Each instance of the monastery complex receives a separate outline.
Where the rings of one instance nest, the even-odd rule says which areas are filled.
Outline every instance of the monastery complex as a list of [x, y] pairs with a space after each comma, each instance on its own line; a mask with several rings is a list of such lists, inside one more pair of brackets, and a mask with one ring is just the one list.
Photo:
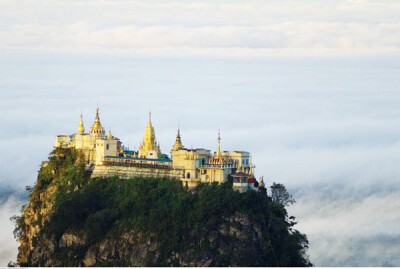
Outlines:
[[102, 177], [117, 176], [122, 178], [147, 177], [168, 178], [181, 180], [184, 186], [195, 187], [201, 182], [208, 183], [216, 182], [223, 183], [232, 180], [234, 188], [243, 191], [265, 186], [263, 180], [258, 181], [254, 178], [252, 160], [249, 152], [241, 151], [221, 151], [220, 143], [221, 139], [218, 134], [218, 146], [216, 152], [205, 149], [188, 149], [182, 144], [179, 127], [178, 129], [176, 139], [169, 156], [161, 152], [159, 144], [156, 139], [154, 127], [152, 125], [150, 111], [148, 124], [145, 130], [144, 138], [137, 151], [126, 149], [118, 138], [112, 135], [110, 130], [106, 133], [100, 122], [99, 111], [97, 106], [95, 120], [88, 134], [85, 130], [81, 115], [77, 134], [56, 136], [55, 146], [75, 148], [82, 151], [85, 155], [88, 167], [92, 172], [92, 177]]

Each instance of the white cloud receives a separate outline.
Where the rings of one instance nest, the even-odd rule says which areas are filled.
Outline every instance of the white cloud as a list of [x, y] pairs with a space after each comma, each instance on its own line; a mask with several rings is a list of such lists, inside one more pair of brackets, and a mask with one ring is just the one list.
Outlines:
[[10, 261], [15, 262], [17, 255], [17, 250], [19, 243], [14, 239], [12, 231], [14, 230], [14, 223], [9, 220], [11, 216], [19, 214], [19, 210], [22, 205], [21, 201], [11, 196], [6, 202], [0, 205], [0, 228], [1, 226], [0, 235], [0, 266], [5, 267]]
[[[365, 1], [358, 2], [338, 1], [336, 5], [329, 1], [301, 3], [291, 1], [285, 2], [251, 2], [240, 4], [232, 2], [202, 3], [155, 3], [127, 1], [119, 2], [106, 2], [59, 1], [50, 4], [39, 1], [23, 1], [17, 5], [13, 2], [5, 1], [2, 5], [3, 20], [0, 24], [0, 49], [10, 52], [21, 51], [34, 51], [66, 53], [100, 53], [142, 55], [190, 55], [258, 57], [263, 56], [327, 56], [350, 55], [400, 55], [400, 24], [398, 19], [389, 19], [396, 10], [400, 12], [400, 5], [395, 2], [380, 3]], [[380, 13], [369, 20], [366, 14], [374, 15], [376, 11]], [[33, 13], [23, 12], [29, 10]]]
[[289, 212], [297, 217], [299, 221], [297, 229], [307, 234], [310, 244], [309, 254], [313, 262], [318, 266], [395, 266], [399, 264], [400, 250], [398, 246], [400, 239], [400, 233], [398, 229], [400, 204], [400, 185], [386, 185], [381, 189], [377, 183], [372, 191], [364, 187], [349, 183], [326, 187], [316, 188], [312, 191], [308, 190], [299, 195], [297, 203], [289, 208]]

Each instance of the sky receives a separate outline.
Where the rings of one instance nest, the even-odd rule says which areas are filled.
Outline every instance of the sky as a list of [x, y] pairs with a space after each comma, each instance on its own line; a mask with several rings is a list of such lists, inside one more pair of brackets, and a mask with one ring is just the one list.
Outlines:
[[[251, 152], [257, 177], [263, 176], [267, 183], [280, 182], [287, 186], [297, 202], [287, 209], [298, 221], [297, 228], [308, 236], [310, 243], [309, 255], [312, 262], [319, 266], [400, 266], [400, 231], [397, 227], [400, 220], [400, 140], [399, 109], [400, 93], [400, 3], [396, 1], [368, 1], [364, 0], [312, 1], [111, 1], [4, 1], [0, 1], [0, 175], [0, 190], [21, 192], [26, 185], [34, 185], [40, 164], [53, 148], [56, 135], [76, 133], [82, 110], [85, 129], [89, 129], [94, 120], [96, 105], [99, 104], [101, 123], [130, 148], [137, 148], [143, 137], [150, 108], [155, 131], [163, 152], [169, 153], [180, 125], [183, 145], [216, 150], [219, 128], [222, 136], [221, 146], [223, 150], [246, 150]], [[1, 227], [0, 242], [3, 247], [0, 252], [0, 266], [15, 259], [18, 245], [12, 237], [12, 224], [7, 218], [17, 213], [23, 201], [12, 195], [0, 200]]]

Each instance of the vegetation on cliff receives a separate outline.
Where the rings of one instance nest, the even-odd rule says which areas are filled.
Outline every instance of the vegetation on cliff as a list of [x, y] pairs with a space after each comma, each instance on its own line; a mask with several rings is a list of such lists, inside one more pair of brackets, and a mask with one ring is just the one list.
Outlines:
[[243, 193], [234, 192], [230, 184], [204, 184], [192, 190], [183, 187], [180, 181], [163, 179], [138, 178], [125, 180], [114, 177], [104, 179], [91, 177], [85, 169], [84, 159], [79, 151], [68, 149], [56, 149], [39, 172], [37, 183], [31, 191], [29, 204], [21, 209], [21, 216], [14, 217], [16, 224], [15, 235], [21, 243], [17, 263], [23, 266], [102, 266], [151, 266], [185, 265], [196, 266], [204, 265], [213, 266], [311, 266], [305, 253], [308, 243], [306, 236], [294, 229], [294, 217], [289, 218], [283, 204], [273, 201], [261, 192], [250, 191]]

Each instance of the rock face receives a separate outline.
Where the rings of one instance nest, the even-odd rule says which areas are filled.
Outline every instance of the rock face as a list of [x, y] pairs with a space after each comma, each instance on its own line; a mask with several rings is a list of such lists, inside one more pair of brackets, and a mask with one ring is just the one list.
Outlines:
[[[31, 266], [97, 266], [101, 265], [124, 266], [148, 266], [160, 264], [161, 254], [160, 245], [153, 235], [145, 235], [130, 229], [113, 238], [106, 238], [92, 245], [85, 247], [86, 234], [79, 232], [67, 232], [63, 234], [57, 246], [50, 240], [41, 240], [41, 244], [33, 249], [31, 260]], [[171, 252], [166, 261], [168, 266], [187, 266], [194, 267], [215, 266], [221, 264], [224, 257], [230, 266], [262, 266], [266, 264], [262, 259], [265, 246], [261, 242], [262, 233], [259, 224], [251, 222], [245, 214], [238, 213], [226, 220], [230, 225], [223, 225], [211, 232], [209, 237], [204, 239], [200, 244], [209, 244], [209, 247], [201, 250], [196, 249], [196, 242], [191, 242], [192, 247], [183, 252]], [[61, 253], [68, 259], [56, 259]]]
[[[45, 226], [54, 210], [55, 201], [58, 193], [63, 189], [68, 193], [78, 190], [78, 185], [88, 178], [85, 175], [85, 167], [84, 162], [80, 153], [76, 151], [72, 152], [66, 149], [62, 149], [52, 152], [51, 160], [42, 163], [34, 190], [30, 195], [28, 204], [21, 209], [22, 215], [17, 218], [16, 232], [19, 234], [18, 239], [20, 243], [17, 262], [23, 264], [29, 262], [30, 257], [34, 260], [43, 247], [36, 247], [40, 242], [40, 245], [48, 245], [52, 250], [51, 243], [48, 239], [38, 242], [42, 228]], [[70, 180], [66, 180], [70, 174], [70, 169], [75, 172], [79, 170], [80, 179], [72, 184]]]
[[23, 220], [25, 228], [25, 236], [18, 239], [20, 243], [18, 258], [19, 261], [27, 261], [29, 256], [31, 252], [34, 248], [34, 240], [39, 234], [46, 221], [48, 221], [50, 215], [53, 210], [54, 200], [54, 195], [56, 190], [56, 186], [51, 186], [38, 195], [31, 196], [29, 202], [24, 211]]

